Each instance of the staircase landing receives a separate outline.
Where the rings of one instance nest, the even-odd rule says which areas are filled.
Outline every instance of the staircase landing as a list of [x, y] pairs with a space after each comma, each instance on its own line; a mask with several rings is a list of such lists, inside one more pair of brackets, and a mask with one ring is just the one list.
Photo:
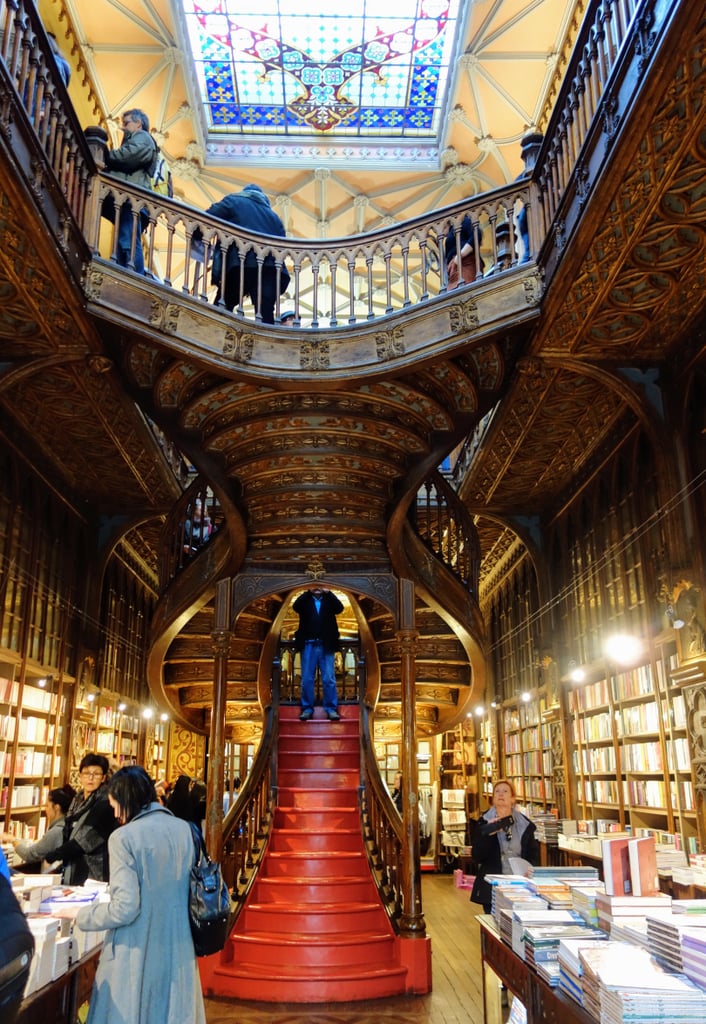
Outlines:
[[430, 990], [430, 953], [427, 939], [402, 940], [393, 929], [374, 882], [362, 839], [358, 806], [359, 762], [359, 707], [341, 706], [341, 722], [329, 722], [318, 708], [314, 719], [304, 723], [298, 721], [299, 707], [281, 707], [278, 755], [278, 797], [270, 839], [257, 877], [223, 952], [200, 962], [205, 995], [265, 1002], [317, 1003], [358, 1001]]

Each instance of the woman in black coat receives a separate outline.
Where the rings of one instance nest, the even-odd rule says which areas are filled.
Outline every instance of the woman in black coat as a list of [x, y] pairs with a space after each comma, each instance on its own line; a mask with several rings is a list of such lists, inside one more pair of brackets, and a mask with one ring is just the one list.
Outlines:
[[509, 862], [509, 857], [520, 857], [534, 865], [539, 864], [539, 845], [535, 836], [536, 828], [533, 822], [515, 808], [516, 796], [513, 784], [504, 778], [495, 782], [493, 793], [493, 806], [475, 823], [472, 834], [472, 858], [476, 867], [476, 877], [470, 900], [482, 904], [486, 914], [491, 912], [492, 888], [485, 876], [494, 874], [513, 874]]

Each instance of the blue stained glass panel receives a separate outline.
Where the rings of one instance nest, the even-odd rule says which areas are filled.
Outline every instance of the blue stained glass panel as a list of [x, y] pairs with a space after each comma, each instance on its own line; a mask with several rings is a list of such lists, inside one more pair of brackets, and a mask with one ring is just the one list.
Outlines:
[[215, 135], [285, 134], [295, 137], [331, 135], [430, 138], [438, 135], [462, 0], [394, 0], [392, 14], [379, 15], [379, 0], [337, 0], [333, 14], [303, 0], [238, 0], [181, 0], [208, 132]]

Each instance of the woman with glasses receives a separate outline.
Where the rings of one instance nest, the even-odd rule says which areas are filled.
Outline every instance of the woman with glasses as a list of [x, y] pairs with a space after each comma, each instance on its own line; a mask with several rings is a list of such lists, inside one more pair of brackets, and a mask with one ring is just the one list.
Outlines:
[[63, 863], [62, 881], [69, 885], [81, 885], [88, 878], [108, 882], [108, 837], [117, 825], [108, 800], [106, 783], [108, 779], [109, 765], [107, 758], [101, 754], [88, 753], [82, 759], [79, 766], [81, 788], [72, 801], [64, 822], [63, 843], [53, 854], [55, 860]]
[[522, 858], [531, 865], [539, 864], [539, 846], [535, 836], [536, 826], [515, 807], [516, 794], [512, 783], [505, 779], [496, 780], [493, 791], [493, 804], [474, 825], [472, 836], [472, 860], [475, 866], [476, 876], [470, 898], [472, 902], [482, 904], [486, 914], [491, 913], [492, 891], [490, 883], [486, 879], [486, 875], [513, 874], [509, 858]]
[[109, 902], [95, 902], [78, 910], [76, 925], [86, 931], [107, 931], [91, 996], [87, 1024], [205, 1024], [205, 1012], [188, 911], [190, 875], [196, 855], [191, 825], [177, 818], [157, 801], [154, 783], [141, 766], [129, 765], [117, 771], [108, 784], [108, 799], [120, 826], [109, 838], [111, 869]]

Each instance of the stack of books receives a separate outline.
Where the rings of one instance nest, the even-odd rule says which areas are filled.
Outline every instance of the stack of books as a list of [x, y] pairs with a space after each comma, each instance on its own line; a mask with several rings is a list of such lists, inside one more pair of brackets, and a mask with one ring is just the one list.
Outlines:
[[671, 897], [665, 894], [659, 893], [651, 896], [609, 895], [607, 891], [603, 893], [597, 892], [595, 898], [598, 926], [609, 932], [616, 917], [639, 917], [646, 918], [647, 914], [656, 915], [662, 913], [671, 913]]
[[602, 956], [596, 953], [598, 947], [581, 950], [580, 955], [583, 967], [583, 986], [584, 1006], [604, 1024], [625, 1024], [630, 1021], [638, 1021], [642, 1024], [665, 1024], [678, 1021], [682, 1024], [702, 1022], [706, 1014], [706, 992], [685, 975], [670, 972], [644, 949], [611, 940], [608, 946], [609, 952]]
[[559, 944], [557, 958], [559, 969], [559, 978], [558, 987], [580, 1005], [583, 1005], [582, 994], [582, 980], [583, 970], [580, 960], [580, 951], [598, 941], [606, 943], [610, 940], [605, 932], [592, 928], [587, 928], [580, 938], [561, 938]]
[[586, 927], [580, 916], [574, 912], [566, 910], [562, 911], [551, 910], [547, 907], [543, 910], [537, 910], [514, 908], [512, 916], [512, 949], [523, 961], [526, 957], [525, 946], [525, 934], [529, 928], [544, 928], [571, 925]]
[[658, 959], [672, 970], [679, 972], [684, 970], [682, 954], [682, 935], [689, 930], [706, 929], [706, 912], [691, 913], [675, 911], [673, 902], [671, 915], [647, 916], [647, 934], [651, 950]]
[[524, 938], [525, 959], [550, 986], [555, 987], [559, 984], [560, 967], [558, 962], [559, 944], [564, 939], [579, 939], [583, 937], [591, 930], [584, 922], [559, 925], [539, 926], [532, 926], [525, 929]]
[[684, 972], [689, 979], [701, 987], [706, 989], [706, 930], [693, 928], [683, 931], [681, 938], [681, 953]]
[[538, 814], [532, 818], [536, 828], [536, 837], [539, 842], [553, 846], [557, 845], [557, 837], [559, 829], [559, 823], [557, 817], [551, 814]]
[[594, 927], [599, 927], [598, 922], [598, 915], [596, 905], [596, 897], [598, 893], [604, 893], [605, 891], [603, 884], [600, 882], [589, 886], [581, 885], [573, 885], [569, 887], [572, 895], [572, 906], [584, 919], [588, 924]]

